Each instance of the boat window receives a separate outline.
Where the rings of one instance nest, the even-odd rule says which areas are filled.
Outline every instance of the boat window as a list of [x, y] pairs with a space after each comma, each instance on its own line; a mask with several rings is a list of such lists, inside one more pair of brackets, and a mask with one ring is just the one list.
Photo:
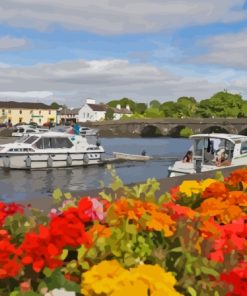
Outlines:
[[17, 131], [21, 133], [25, 132], [24, 131], [24, 129], [23, 128], [19, 128]]
[[247, 153], [247, 142], [242, 142], [241, 146], [240, 153], [243, 154]]
[[43, 137], [45, 138], [41, 138], [38, 142], [37, 140], [36, 147], [39, 149], [48, 149], [67, 148], [71, 148], [73, 145], [68, 138], [63, 138], [59, 137], [57, 138], [53, 138]]
[[29, 129], [25, 132], [30, 133], [34, 133], [35, 131], [36, 130]]
[[31, 144], [39, 138], [35, 136], [32, 136], [28, 138], [24, 141], [24, 143]]
[[54, 138], [50, 139], [52, 140], [52, 148], [71, 148], [73, 145], [69, 139], [68, 138], [64, 138], [58, 137], [59, 138]]
[[204, 139], [195, 139], [194, 148], [194, 155], [197, 156], [202, 156], [204, 147]]

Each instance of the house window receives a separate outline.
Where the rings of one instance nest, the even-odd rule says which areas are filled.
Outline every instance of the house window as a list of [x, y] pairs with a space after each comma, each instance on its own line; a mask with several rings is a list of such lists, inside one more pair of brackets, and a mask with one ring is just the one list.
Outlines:
[[90, 115], [88, 114], [90, 113], [87, 113], [87, 117], [88, 119]]
[[39, 122], [40, 124], [42, 120], [40, 119], [42, 118], [39, 118]]
[[41, 110], [39, 110], [39, 115], [41, 115]]
[[8, 113], [11, 114], [11, 110], [8, 110]]
[[5, 115], [5, 109], [2, 109], [2, 115]]
[[22, 114], [22, 110], [19, 110], [19, 114]]
[[22, 123], [22, 118], [20, 116], [19, 121], [19, 123]]
[[33, 110], [30, 110], [30, 114], [33, 114]]
[[51, 110], [49, 110], [49, 116], [51, 114]]

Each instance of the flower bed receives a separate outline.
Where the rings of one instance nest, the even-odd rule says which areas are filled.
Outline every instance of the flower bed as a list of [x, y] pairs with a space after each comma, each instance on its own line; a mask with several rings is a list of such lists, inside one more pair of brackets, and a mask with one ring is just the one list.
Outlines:
[[154, 196], [160, 185], [156, 180], [150, 179], [144, 184], [131, 188], [124, 186], [116, 176], [112, 187], [114, 194], [101, 193], [99, 198], [83, 197], [76, 199], [67, 193], [63, 193], [57, 189], [54, 193], [54, 199], [58, 204], [47, 216], [41, 211], [31, 207], [24, 209], [22, 205], [0, 203], [0, 295], [16, 296], [27, 295], [45, 295], [50, 291], [63, 288], [68, 291], [73, 291], [81, 295], [109, 295], [113, 296], [130, 295], [146, 296], [173, 295], [207, 295], [222, 296], [247, 295], [247, 245], [246, 241], [247, 231], [246, 221], [247, 197], [247, 169], [235, 170], [226, 180], [221, 177], [199, 181], [185, 181], [179, 186], [158, 198]]

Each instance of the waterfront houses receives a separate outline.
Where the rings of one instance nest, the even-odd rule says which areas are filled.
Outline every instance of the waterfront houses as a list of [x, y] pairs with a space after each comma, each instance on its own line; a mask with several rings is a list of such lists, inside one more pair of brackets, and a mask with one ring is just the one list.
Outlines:
[[80, 108], [70, 108], [64, 107], [59, 110], [58, 111], [58, 122], [61, 124], [71, 123], [74, 122], [74, 123], [79, 121], [79, 112]]
[[[85, 105], [79, 110], [78, 119], [79, 117], [79, 122], [94, 121], [101, 121], [105, 119], [105, 116], [107, 111], [110, 107], [104, 104], [96, 104], [96, 101], [92, 99], [87, 99]], [[120, 104], [115, 108], [111, 108], [113, 111], [113, 118], [114, 120], [118, 120], [124, 115], [129, 116], [133, 114], [130, 110], [129, 106], [126, 106], [126, 108], [121, 108]]]
[[10, 123], [10, 122], [14, 125], [18, 123], [28, 123], [33, 122], [39, 125], [43, 125], [44, 123], [51, 122], [57, 123], [57, 109], [53, 108], [50, 106], [43, 103], [22, 102], [8, 101], [0, 101], [0, 123]]

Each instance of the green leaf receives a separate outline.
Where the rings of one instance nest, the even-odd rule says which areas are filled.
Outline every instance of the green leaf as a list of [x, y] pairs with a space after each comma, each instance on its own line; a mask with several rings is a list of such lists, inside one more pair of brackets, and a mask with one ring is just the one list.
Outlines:
[[61, 201], [63, 194], [61, 190], [62, 189], [57, 188], [53, 191], [52, 198], [53, 196], [53, 200], [55, 203], [59, 203]]
[[221, 171], [216, 171], [215, 175], [215, 179], [222, 182], [224, 181], [224, 177]]
[[72, 194], [68, 192], [66, 193], [64, 193], [64, 197], [67, 199], [72, 199]]
[[219, 273], [215, 270], [214, 269], [203, 266], [202, 265], [201, 270], [204, 274], [211, 275], [217, 277], [219, 276]]
[[43, 271], [43, 272], [46, 277], [50, 277], [52, 275], [53, 271], [47, 267], [45, 267]]
[[132, 224], [126, 224], [125, 228], [126, 232], [132, 234], [136, 234], [137, 232], [136, 226]]
[[99, 193], [99, 197], [100, 196], [105, 200], [111, 202], [112, 201], [112, 197], [111, 194], [108, 194], [103, 191]]
[[86, 270], [90, 269], [89, 263], [85, 261], [84, 261], [81, 263], [80, 264], [83, 270]]
[[195, 289], [191, 287], [188, 287], [187, 289], [191, 296], [197, 296], [197, 293]]

